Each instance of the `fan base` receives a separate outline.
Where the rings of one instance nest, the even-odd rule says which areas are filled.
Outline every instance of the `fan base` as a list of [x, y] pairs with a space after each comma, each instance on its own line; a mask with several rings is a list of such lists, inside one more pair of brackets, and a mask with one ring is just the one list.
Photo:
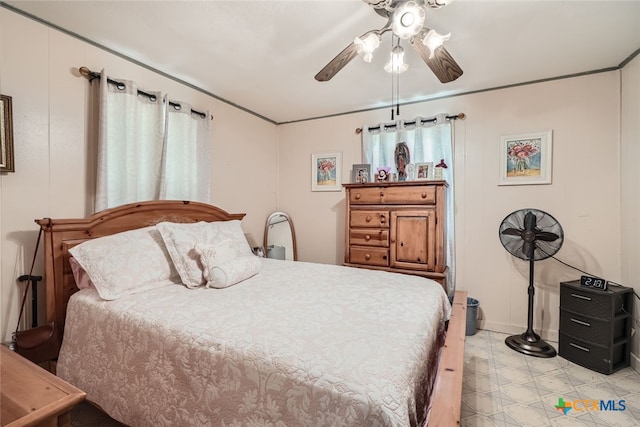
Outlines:
[[551, 358], [557, 355], [556, 351], [553, 346], [540, 339], [540, 338], [537, 334], [528, 331], [520, 335], [515, 335], [507, 337], [505, 340], [506, 345], [512, 349], [523, 354], [543, 358]]

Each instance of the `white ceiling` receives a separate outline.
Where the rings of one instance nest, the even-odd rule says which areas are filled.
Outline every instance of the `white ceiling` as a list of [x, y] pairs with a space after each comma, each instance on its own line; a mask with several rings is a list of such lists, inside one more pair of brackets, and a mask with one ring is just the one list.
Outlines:
[[[361, 0], [263, 1], [29, 1], [5, 1], [9, 6], [183, 81], [277, 123], [281, 123], [387, 106], [391, 103], [391, 77], [383, 70], [390, 48], [390, 34], [385, 35], [372, 63], [366, 63], [358, 56], [328, 82], [316, 82], [314, 75], [356, 37], [387, 22]], [[451, 39], [444, 45], [465, 72], [457, 81], [441, 84], [408, 44], [404, 45], [410, 69], [400, 76], [400, 102], [410, 102], [617, 67], [640, 49], [640, 0], [560, 1], [509, 1], [457, 0], [444, 8], [427, 11], [426, 25], [442, 33], [451, 32]]]

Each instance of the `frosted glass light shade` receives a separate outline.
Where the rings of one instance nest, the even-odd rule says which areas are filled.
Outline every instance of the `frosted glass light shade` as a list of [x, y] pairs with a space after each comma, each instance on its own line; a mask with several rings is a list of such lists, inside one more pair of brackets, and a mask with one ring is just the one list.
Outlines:
[[404, 49], [398, 45], [393, 48], [391, 53], [389, 62], [385, 65], [384, 69], [389, 73], [393, 73], [400, 74], [408, 69], [408, 65], [404, 61]]
[[379, 47], [380, 43], [380, 38], [377, 34], [371, 33], [363, 39], [357, 37], [353, 40], [356, 46], [357, 52], [363, 58], [365, 62], [371, 62], [374, 51]]
[[451, 33], [445, 34], [447, 35], [442, 35], [438, 34], [435, 30], [432, 29], [428, 31], [423, 40], [424, 45], [428, 47], [430, 51], [429, 59], [433, 58], [435, 50], [439, 47], [442, 46], [445, 41], [449, 40]]

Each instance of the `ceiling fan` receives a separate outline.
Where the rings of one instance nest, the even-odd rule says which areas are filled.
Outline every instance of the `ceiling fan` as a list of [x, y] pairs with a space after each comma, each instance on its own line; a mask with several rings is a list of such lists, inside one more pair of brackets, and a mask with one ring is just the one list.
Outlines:
[[362, 0], [372, 7], [376, 13], [389, 20], [383, 27], [369, 31], [358, 37], [324, 67], [314, 78], [318, 81], [328, 81], [333, 77], [358, 54], [362, 55], [366, 62], [371, 62], [372, 52], [379, 46], [382, 35], [390, 31], [397, 37], [408, 41], [440, 81], [444, 83], [453, 81], [462, 75], [463, 71], [446, 49], [441, 44], [450, 37], [440, 35], [433, 30], [423, 25], [427, 9], [439, 9], [453, 0]]

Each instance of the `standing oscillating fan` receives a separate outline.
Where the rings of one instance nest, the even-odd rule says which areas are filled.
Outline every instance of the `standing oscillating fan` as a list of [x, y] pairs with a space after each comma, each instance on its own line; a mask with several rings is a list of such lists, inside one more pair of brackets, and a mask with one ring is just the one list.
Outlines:
[[514, 350], [527, 355], [548, 358], [556, 356], [556, 350], [550, 345], [541, 339], [533, 330], [534, 278], [534, 265], [535, 261], [546, 259], [554, 255], [562, 246], [564, 237], [562, 227], [553, 216], [545, 212], [534, 209], [523, 209], [513, 212], [504, 218], [499, 228], [499, 236], [501, 244], [511, 255], [529, 262], [528, 311], [527, 331], [520, 335], [509, 336], [505, 339], [505, 343]]

